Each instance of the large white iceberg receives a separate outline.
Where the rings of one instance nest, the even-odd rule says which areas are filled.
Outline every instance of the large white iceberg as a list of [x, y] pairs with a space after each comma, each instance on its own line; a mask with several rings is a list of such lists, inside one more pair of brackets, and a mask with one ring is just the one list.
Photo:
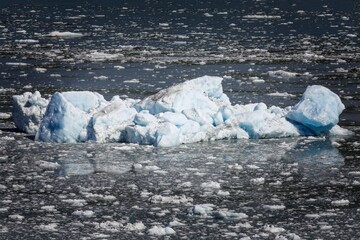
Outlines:
[[[315, 135], [344, 132], [337, 124], [340, 113], [345, 109], [339, 97], [328, 89], [321, 86], [312, 86], [307, 89], [299, 103], [293, 107], [282, 108], [274, 106], [269, 108], [263, 103], [259, 103], [243, 105], [232, 105], [223, 91], [220, 77], [203, 76], [172, 86], [142, 100], [122, 99], [116, 95], [111, 101], [106, 101], [101, 94], [90, 92], [71, 92], [55, 93], [48, 102], [37, 93], [33, 94], [27, 93], [14, 97], [14, 120], [18, 128], [24, 131], [32, 133], [36, 132], [36, 140], [48, 142], [84, 142], [88, 141], [105, 142], [124, 142], [167, 147], [186, 143], [229, 138], [268, 138], [289, 137], [303, 135]], [[24, 111], [24, 99], [32, 99], [30, 106], [40, 106], [38, 111]], [[27, 127], [29, 121], [32, 127]], [[46, 113], [43, 113], [47, 104]], [[331, 131], [335, 127], [337, 131]]]

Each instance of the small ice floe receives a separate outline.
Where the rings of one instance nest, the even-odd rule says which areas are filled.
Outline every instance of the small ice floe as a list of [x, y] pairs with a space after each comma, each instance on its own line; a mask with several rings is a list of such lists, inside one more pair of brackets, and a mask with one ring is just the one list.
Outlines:
[[50, 74], [50, 77], [62, 77], [62, 75], [60, 74]]
[[113, 67], [118, 70], [122, 70], [126, 68], [125, 67], [117, 65]]
[[357, 37], [357, 34], [347, 34], [346, 36], [348, 37], [355, 38]]
[[41, 160], [37, 161], [34, 163], [40, 168], [46, 170], [54, 170], [58, 169], [61, 165], [55, 162], [49, 162]]
[[154, 227], [152, 227], [148, 230], [148, 234], [151, 235], [157, 236], [172, 235], [177, 233], [170, 227], [152, 226]]
[[285, 92], [281, 93], [282, 92], [275, 92], [273, 93], [269, 93], [265, 95], [276, 97], [291, 98], [297, 97], [296, 96], [296, 95]]
[[349, 71], [347, 69], [341, 68], [337, 68], [336, 67], [335, 72], [340, 73], [346, 73]]
[[201, 187], [202, 188], [208, 190], [213, 190], [220, 189], [220, 183], [212, 181], [208, 182], [205, 182], [200, 185]]
[[220, 210], [215, 210], [216, 206], [212, 204], [197, 204], [199, 205], [195, 205], [190, 209], [189, 210], [189, 215], [197, 216], [207, 218], [211, 217], [212, 218], [218, 219], [235, 220], [243, 219], [248, 218], [248, 215], [244, 213], [238, 213], [231, 211], [218, 209]]
[[142, 169], [149, 171], [156, 171], [161, 169], [161, 168], [155, 165], [150, 165], [146, 166]]
[[41, 210], [43, 210], [47, 212], [56, 212], [57, 211], [54, 205], [45, 205], [47, 206], [43, 206], [42, 205]]
[[344, 206], [348, 206], [350, 203], [350, 201], [346, 199], [343, 199], [339, 200], [335, 200], [331, 202], [331, 205], [337, 207]]
[[250, 183], [253, 185], [263, 185], [265, 182], [265, 178], [263, 177], [259, 177], [261, 178], [255, 178], [250, 180]]
[[265, 80], [258, 77], [249, 77], [249, 81], [250, 80], [254, 83], [265, 83]]
[[112, 195], [95, 194], [94, 193], [84, 192], [83, 194], [86, 199], [88, 199], [88, 201], [97, 202], [112, 202], [116, 201], [116, 197]]
[[4, 113], [0, 112], [0, 119], [8, 119], [12, 116], [11, 115], [10, 113]]
[[186, 197], [185, 195], [177, 196], [168, 196], [154, 195], [148, 200], [152, 203], [161, 204], [187, 204], [192, 202], [194, 200], [190, 197]]
[[172, 227], [184, 226], [187, 224], [182, 223], [179, 221], [175, 219], [175, 220], [169, 223], [169, 226]]
[[86, 200], [84, 199], [65, 199], [61, 200], [62, 202], [71, 205], [69, 206], [77, 207], [81, 207], [87, 204]]
[[273, 211], [282, 210], [284, 210], [286, 207], [283, 205], [264, 205], [263, 207], [266, 209]]
[[47, 36], [51, 37], [66, 38], [70, 38], [83, 37], [84, 35], [85, 34], [72, 32], [67, 31], [63, 32], [57, 31], [53, 31], [46, 35]]
[[13, 137], [8, 136], [4, 136], [0, 138], [2, 140], [9, 141], [13, 141], [16, 139]]
[[138, 79], [130, 79], [132, 80], [128, 80], [122, 81], [125, 83], [140, 83], [140, 80]]
[[132, 169], [135, 171], [140, 170], [143, 168], [143, 165], [139, 163], [136, 163], [132, 165]]
[[77, 210], [72, 213], [72, 214], [76, 216], [88, 218], [93, 217], [95, 213], [93, 213], [95, 212], [91, 210], [87, 210], [83, 211], [81, 210]]
[[146, 227], [141, 221], [139, 222], [132, 223], [128, 223], [124, 226], [124, 230], [126, 231], [129, 231], [140, 232], [146, 229]]
[[8, 217], [13, 220], [16, 221], [22, 221], [24, 218], [24, 216], [17, 214], [11, 214], [13, 215], [9, 215]]
[[35, 71], [40, 73], [44, 73], [48, 70], [46, 68], [42, 68], [38, 67], [39, 68], [35, 68]]
[[279, 234], [286, 231], [285, 229], [281, 227], [277, 227], [270, 225], [266, 225], [264, 228], [265, 231], [275, 234]]
[[39, 225], [39, 227], [38, 228], [43, 231], [47, 231], [52, 232], [58, 231], [57, 226], [58, 228], [58, 224], [56, 223], [51, 223], [49, 224], [43, 224]]
[[101, 62], [118, 60], [122, 59], [124, 56], [123, 54], [117, 53], [102, 52], [100, 51], [94, 50], [88, 53], [82, 53], [77, 55], [76, 58], [80, 60], [83, 60], [93, 62]]
[[101, 75], [103, 76], [94, 76], [94, 79], [99, 80], [107, 80], [108, 78], [109, 77], [105, 76]]
[[247, 15], [243, 16], [243, 18], [248, 19], [281, 19], [281, 16], [277, 15], [261, 15], [255, 14], [257, 15]]
[[39, 40], [31, 39], [22, 39], [18, 40], [15, 40], [16, 43], [29, 43], [30, 44], [39, 43]]
[[229, 196], [230, 196], [230, 192], [226, 191], [219, 190], [217, 193], [218, 196], [224, 196], [222, 197]]
[[243, 170], [243, 167], [237, 163], [233, 164], [235, 165], [228, 165], [229, 170], [230, 169], [237, 170]]
[[318, 214], [313, 213], [311, 214], [306, 214], [305, 217], [307, 218], [311, 218], [316, 219], [322, 217]]
[[123, 224], [119, 222], [115, 221], [104, 221], [106, 222], [102, 222], [96, 225], [95, 226], [96, 229], [100, 229], [104, 231], [111, 232], [118, 232], [123, 228]]
[[301, 75], [301, 74], [293, 72], [290, 72], [282, 70], [278, 70], [274, 71], [268, 71], [267, 74], [272, 77], [283, 78], [287, 79], [297, 77]]
[[5, 65], [12, 66], [28, 66], [29, 64], [28, 63], [18, 62], [6, 62]]

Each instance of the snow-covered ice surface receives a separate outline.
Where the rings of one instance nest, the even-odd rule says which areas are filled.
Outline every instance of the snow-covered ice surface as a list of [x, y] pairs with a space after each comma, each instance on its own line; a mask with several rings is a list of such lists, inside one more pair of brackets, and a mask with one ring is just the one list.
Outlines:
[[[165, 5], [160, 1], [128, 1], [115, 4], [106, 0], [96, 4], [65, 0], [60, 2], [35, 0], [29, 3], [5, 0], [0, 3], [0, 239], [85, 239], [213, 238], [220, 239], [359, 239], [359, 197], [360, 176], [359, 55], [359, 5], [357, 1], [299, 1], [290, 4], [284, 1], [171, 1]], [[113, 143], [92, 143], [60, 144], [36, 142], [33, 136], [18, 131], [13, 123], [12, 96], [38, 91], [45, 100], [56, 92], [82, 91], [99, 92], [108, 103], [115, 94], [122, 98], [143, 99], [178, 83], [205, 75], [224, 77], [223, 90], [233, 104], [264, 103], [282, 108], [296, 105], [308, 85], [323, 85], [338, 95], [346, 108], [340, 116], [339, 125], [354, 132], [353, 136], [300, 137], [279, 139], [227, 140], [187, 144], [169, 148]], [[81, 37], [49, 37], [50, 32], [79, 33]], [[139, 124], [146, 124], [152, 118], [144, 113], [135, 118]], [[110, 134], [93, 134], [94, 139], [117, 138]], [[182, 121], [173, 115], [164, 115], [167, 120]], [[198, 210], [209, 208], [203, 215], [193, 211], [196, 205]], [[100, 114], [94, 123], [100, 123], [104, 116]], [[279, 114], [286, 114], [280, 109], [272, 108]], [[332, 132], [340, 133], [336, 127]]]

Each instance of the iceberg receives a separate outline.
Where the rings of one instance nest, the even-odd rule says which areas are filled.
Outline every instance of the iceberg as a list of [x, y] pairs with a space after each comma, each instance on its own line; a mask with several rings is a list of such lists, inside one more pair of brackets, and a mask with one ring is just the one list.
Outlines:
[[23, 131], [35, 134], [35, 141], [69, 143], [93, 141], [102, 143], [109, 142], [120, 142], [142, 144], [164, 147], [176, 146], [180, 144], [223, 139], [247, 139], [291, 137], [306, 135], [328, 135], [350, 133], [338, 126], [339, 116], [345, 108], [338, 96], [323, 86], [308, 86], [299, 103], [291, 107], [282, 108], [274, 106], [270, 107], [263, 103], [241, 104], [232, 105], [227, 95], [223, 93], [221, 77], [203, 76], [172, 86], [142, 100], [122, 99], [118, 96], [114, 96], [110, 101], [105, 100], [103, 96], [97, 93], [85, 91], [54, 93], [49, 100], [42, 98], [39, 92], [18, 95], [13, 97], [14, 102], [13, 115], [16, 127]]
[[318, 135], [322, 133], [327, 133], [337, 124], [339, 120], [339, 116], [345, 108], [340, 99], [339, 96], [334, 93], [328, 89], [322, 86], [316, 85], [312, 86], [309, 86], [304, 93], [300, 102], [294, 106], [293, 110], [289, 112], [286, 116], [287, 119], [294, 122], [304, 126], [315, 135]]

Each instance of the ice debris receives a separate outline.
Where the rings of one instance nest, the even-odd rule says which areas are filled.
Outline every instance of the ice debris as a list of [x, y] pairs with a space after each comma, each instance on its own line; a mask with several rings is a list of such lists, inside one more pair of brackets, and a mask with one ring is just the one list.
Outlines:
[[190, 216], [198, 216], [204, 218], [212, 218], [219, 219], [236, 220], [248, 218], [248, 217], [249, 216], [244, 213], [238, 213], [226, 210], [215, 210], [216, 206], [212, 204], [197, 204], [199, 205], [194, 205], [188, 212]]
[[100, 142], [119, 142], [145, 144], [167, 147], [188, 143], [229, 138], [273, 138], [306, 135], [344, 134], [349, 132], [337, 126], [340, 113], [344, 110], [344, 106], [338, 96], [325, 87], [319, 86], [311, 86], [307, 88], [300, 102], [293, 107], [282, 108], [274, 106], [270, 108], [263, 103], [255, 103], [243, 105], [232, 105], [227, 95], [223, 93], [221, 77], [204, 76], [172, 86], [142, 100], [122, 99], [118, 96], [114, 96], [110, 101], [105, 100], [103, 96], [97, 93], [85, 91], [77, 92], [65, 92], [53, 94], [49, 101], [41, 97], [39, 92], [13, 96], [13, 116], [16, 126], [21, 130], [32, 134], [36, 133], [35, 140], [47, 142], [66, 142], [70, 143], [91, 141]]

